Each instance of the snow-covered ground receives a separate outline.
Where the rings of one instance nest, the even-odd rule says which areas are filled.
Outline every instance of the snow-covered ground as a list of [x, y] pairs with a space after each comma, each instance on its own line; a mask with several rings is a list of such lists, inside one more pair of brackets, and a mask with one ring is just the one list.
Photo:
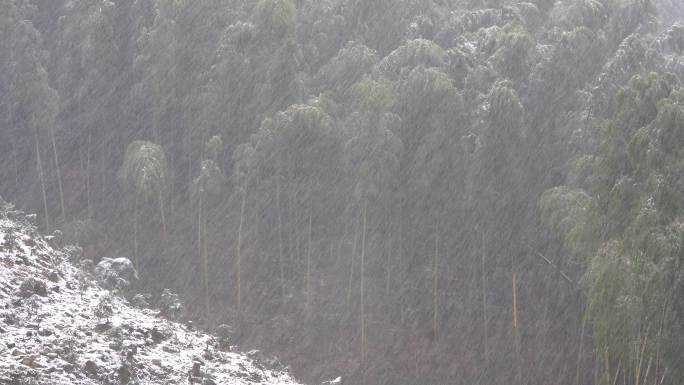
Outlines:
[[4, 218], [0, 212], [0, 384], [22, 385], [35, 384], [55, 385], [106, 384], [218, 384], [297, 384], [286, 372], [266, 369], [258, 361], [241, 354], [220, 349], [216, 337], [192, 329], [188, 326], [161, 318], [158, 311], [133, 307], [126, 299], [112, 294], [68, 261], [67, 254], [51, 247], [46, 238], [39, 235], [33, 226]]

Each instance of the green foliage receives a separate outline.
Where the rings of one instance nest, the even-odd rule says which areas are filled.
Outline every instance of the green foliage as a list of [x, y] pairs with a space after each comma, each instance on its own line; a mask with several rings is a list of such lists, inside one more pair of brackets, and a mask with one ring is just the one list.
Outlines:
[[295, 7], [291, 0], [259, 0], [254, 9], [253, 18], [259, 32], [263, 36], [270, 41], [277, 41], [290, 36], [294, 31], [296, 11]]
[[82, 246], [95, 244], [99, 240], [102, 238], [102, 234], [95, 224], [91, 221], [85, 220], [75, 220], [67, 223], [63, 226], [64, 242], [69, 245], [78, 245]]
[[355, 195], [361, 199], [376, 198], [386, 191], [399, 168], [401, 151], [403, 151], [403, 145], [396, 133], [397, 126], [400, 120], [398, 116], [387, 112], [394, 99], [394, 93], [389, 83], [385, 81], [364, 80], [354, 86], [356, 98], [356, 103], [360, 112], [350, 117], [351, 139], [346, 143], [348, 157], [352, 166], [353, 173], [357, 181], [355, 187]]
[[408, 71], [420, 65], [427, 67], [439, 67], [444, 64], [446, 57], [445, 51], [438, 45], [432, 41], [424, 39], [410, 40], [389, 54], [378, 63], [378, 68], [383, 75], [393, 78], [399, 75], [404, 71]]
[[541, 217], [543, 223], [557, 233], [562, 235], [564, 243], [574, 252], [583, 255], [596, 249], [595, 240], [595, 231], [592, 227], [592, 215], [595, 203], [587, 193], [581, 190], [571, 190], [566, 187], [557, 187], [544, 192], [540, 199]]
[[601, 141], [595, 155], [581, 158], [576, 167], [578, 189], [558, 187], [544, 193], [541, 198], [542, 220], [563, 238], [565, 245], [588, 258], [589, 266], [583, 280], [589, 299], [588, 316], [592, 323], [598, 347], [610, 351], [612, 359], [627, 369], [637, 368], [644, 352], [646, 359], [662, 360], [668, 369], [669, 383], [680, 383], [684, 376], [679, 364], [684, 357], [678, 347], [681, 342], [681, 302], [675, 293], [681, 286], [684, 235], [681, 224], [684, 207], [680, 195], [683, 185], [683, 163], [681, 151], [684, 141], [681, 131], [684, 126], [684, 109], [681, 93], [670, 76], [652, 74], [645, 78], [636, 77], [619, 93], [616, 114], [601, 128]]
[[368, 75], [379, 60], [377, 53], [373, 50], [362, 44], [353, 41], [347, 43], [332, 59], [319, 70], [315, 77], [319, 92], [326, 90], [332, 94], [336, 100], [347, 103], [352, 96], [351, 88], [354, 84], [362, 80], [364, 75]]
[[194, 186], [193, 195], [200, 194], [206, 194], [210, 197], [218, 197], [222, 190], [225, 179], [222, 171], [215, 161], [210, 159], [202, 160], [199, 176], [194, 181]]
[[223, 152], [224, 148], [223, 141], [219, 135], [215, 135], [210, 138], [205, 145], [205, 152], [207, 157], [212, 160], [217, 161]]
[[367, 79], [355, 84], [353, 88], [355, 99], [355, 104], [359, 111], [365, 114], [378, 115], [387, 110], [393, 102], [394, 98], [394, 93], [390, 82], [381, 80], [382, 81], [369, 80]]
[[163, 150], [160, 145], [145, 141], [133, 141], [127, 148], [124, 162], [119, 172], [119, 178], [123, 187], [132, 193], [148, 199], [156, 198], [165, 185], [167, 176], [167, 161]]
[[236, 168], [234, 172], [234, 178], [255, 177], [266, 179], [276, 174], [288, 177], [289, 183], [297, 192], [307, 190], [326, 181], [332, 182], [329, 170], [336, 169], [341, 149], [341, 132], [336, 128], [332, 118], [317, 103], [315, 99], [306, 104], [296, 104], [264, 120], [256, 134], [252, 136], [250, 142], [239, 146], [234, 156]]

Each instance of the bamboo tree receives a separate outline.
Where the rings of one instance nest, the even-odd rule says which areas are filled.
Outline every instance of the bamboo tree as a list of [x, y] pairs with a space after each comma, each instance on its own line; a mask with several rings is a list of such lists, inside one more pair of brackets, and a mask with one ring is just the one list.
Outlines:
[[209, 265], [207, 225], [208, 217], [206, 208], [208, 204], [218, 198], [222, 190], [222, 186], [225, 178], [216, 161], [223, 151], [223, 143], [220, 136], [212, 136], [205, 144], [201, 153], [208, 158], [202, 160], [201, 165], [200, 172], [193, 182], [193, 187], [191, 191], [191, 197], [196, 195], [198, 204], [197, 207], [198, 255], [202, 265], [202, 280], [205, 314], [208, 320], [211, 320], [211, 302], [209, 278]]
[[361, 362], [365, 364], [366, 342], [365, 285], [365, 265], [367, 242], [368, 203], [370, 199], [379, 197], [384, 194], [394, 177], [399, 165], [399, 155], [403, 148], [402, 143], [392, 130], [392, 124], [398, 120], [397, 116], [387, 112], [393, 100], [393, 93], [390, 85], [386, 82], [379, 82], [371, 80], [364, 80], [354, 86], [359, 112], [352, 115], [350, 125], [354, 129], [351, 139], [347, 142], [350, 164], [355, 167], [353, 171], [358, 179], [355, 188], [355, 194], [360, 204], [362, 221], [361, 242], [360, 275], [361, 358]]
[[140, 198], [147, 200], [160, 199], [162, 190], [166, 183], [167, 167], [166, 158], [162, 148], [158, 145], [149, 142], [141, 141], [134, 141], [127, 148], [124, 162], [119, 173], [119, 178], [124, 189], [134, 196], [133, 220], [134, 226], [134, 253], [136, 268], [140, 268], [137, 231]]

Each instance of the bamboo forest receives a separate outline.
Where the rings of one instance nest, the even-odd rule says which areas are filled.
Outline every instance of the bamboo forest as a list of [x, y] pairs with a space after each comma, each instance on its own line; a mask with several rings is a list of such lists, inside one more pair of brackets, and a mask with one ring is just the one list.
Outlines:
[[[497, 385], [679, 385], [684, 383], [684, 3], [680, 0], [0, 0], [0, 207], [0, 270], [0, 356], [0, 384], [194, 384]], [[75, 318], [94, 331], [70, 321], [43, 332], [49, 314], [75, 314], [97, 289], [95, 311]], [[174, 332], [135, 332], [149, 316]], [[222, 369], [218, 358], [246, 356], [242, 369]], [[38, 274], [42, 254], [65, 261]], [[142, 336], [135, 350], [127, 349], [126, 327]], [[121, 265], [133, 272], [127, 279], [103, 270]], [[57, 349], [68, 333], [71, 348]], [[146, 353], [158, 345], [161, 359]], [[84, 353], [67, 361], [69, 349]], [[47, 297], [35, 281], [47, 282]]]

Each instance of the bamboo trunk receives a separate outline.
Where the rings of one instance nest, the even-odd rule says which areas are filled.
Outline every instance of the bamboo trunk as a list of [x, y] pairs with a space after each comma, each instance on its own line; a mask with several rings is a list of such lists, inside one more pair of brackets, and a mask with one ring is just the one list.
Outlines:
[[208, 241], [207, 230], [207, 221], [206, 202], [201, 202], [203, 203], [201, 207], [202, 213], [202, 220], [201, 224], [202, 228], [202, 250], [201, 250], [203, 258], [204, 272], [205, 280], [204, 278], [205, 310], [207, 320], [211, 320], [211, 301], [209, 279], [209, 265], [208, 249], [207, 245]]
[[164, 200], [162, 191], [162, 187], [160, 186], [158, 190], [158, 194], [159, 206], [161, 220], [162, 226], [162, 235], [164, 244], [166, 243], [167, 235], [167, 225], [165, 215], [164, 204]]
[[208, 257], [206, 251], [206, 227], [205, 222], [206, 222], [204, 210], [203, 191], [198, 193], [198, 237], [198, 253], [202, 263], [202, 277], [204, 293], [205, 316], [209, 319], [210, 315], [209, 284], [208, 283]]
[[485, 247], [485, 235], [483, 231], [482, 236], [482, 244], [481, 267], [482, 291], [483, 322], [484, 341], [483, 348], [484, 346], [484, 351], [485, 367], [488, 363], [488, 328], [487, 305], [487, 298], [486, 294], [487, 290], [486, 273], [485, 258], [486, 260]]
[[439, 247], [439, 223], [436, 227], [435, 238], [434, 260], [433, 263], [433, 335], [436, 339], [438, 335], [438, 299], [437, 295], [438, 291], [438, 269]]
[[282, 303], [284, 306], [286, 297], [285, 288], [284, 265], [283, 256], [283, 242], [282, 225], [281, 202], [281, 197], [280, 176], [279, 171], [276, 176], [276, 204], [278, 227], [278, 248], [279, 256], [278, 254], [279, 269], [281, 288], [281, 297]]
[[517, 300], [517, 278], [515, 270], [512, 273], [512, 290], [513, 320], [514, 338], [516, 353], [516, 379], [515, 383], [520, 385], [522, 377], [521, 346], [521, 341], [519, 325], [518, 319]]
[[236, 249], [237, 263], [237, 312], [239, 318], [241, 311], [242, 294], [241, 291], [241, 247], [242, 229], [244, 220], [244, 216], [246, 197], [246, 192], [243, 187], [242, 198], [240, 216], [240, 220], [238, 230], [238, 236]]
[[355, 259], [358, 243], [358, 236], [359, 230], [357, 226], [354, 226], [354, 235], [352, 249], [350, 256], [350, 267], [348, 287], [347, 300], [347, 305], [350, 312], [351, 312], [352, 291], [353, 283], [353, 279], [354, 265]]
[[47, 197], [44, 176], [41, 158], [40, 154], [40, 150], [39, 135], [37, 127], [34, 131], [35, 139], [35, 145], [37, 165], [37, 169], [41, 187], [43, 206], [44, 210], [46, 231], [50, 232], [49, 218], [49, 214], [47, 204]]
[[140, 265], [139, 261], [137, 232], [138, 222], [137, 224], [138, 216], [138, 195], [136, 191], [134, 199], [133, 220], [133, 227], [134, 249], [134, 255], [135, 265], [136, 271], [140, 272]]
[[51, 140], [53, 156], [56, 171], [56, 175], [58, 184], [58, 189], [60, 201], [62, 224], [66, 223], [66, 212], [65, 205], [63, 188], [63, 184], [60, 167], [54, 132], [54, 127], [51, 126], [49, 131]]
[[18, 167], [17, 152], [16, 145], [13, 145], [12, 148], [13, 158], [13, 162], [15, 178], [15, 186], [19, 187], [19, 174]]
[[311, 312], [311, 254], [312, 232], [312, 210], [310, 207], [309, 218], [308, 238], [307, 253], [307, 261], [306, 284], [306, 307], [307, 315], [310, 316]]
[[91, 158], [91, 133], [89, 128], [88, 133], [86, 151], [86, 167], [85, 171], [86, 177], [85, 179], [86, 183], [87, 210], [87, 215], [88, 219], [92, 219], [92, 215], [91, 190], [90, 176], [91, 172], [90, 162]]
[[367, 219], [367, 210], [368, 200], [367, 197], [364, 201], [363, 212], [363, 220], [362, 233], [361, 250], [360, 273], [360, 303], [361, 325], [361, 362], [365, 364], [366, 343], [365, 316], [364, 295], [365, 297], [364, 286], [365, 253], [366, 241]]

